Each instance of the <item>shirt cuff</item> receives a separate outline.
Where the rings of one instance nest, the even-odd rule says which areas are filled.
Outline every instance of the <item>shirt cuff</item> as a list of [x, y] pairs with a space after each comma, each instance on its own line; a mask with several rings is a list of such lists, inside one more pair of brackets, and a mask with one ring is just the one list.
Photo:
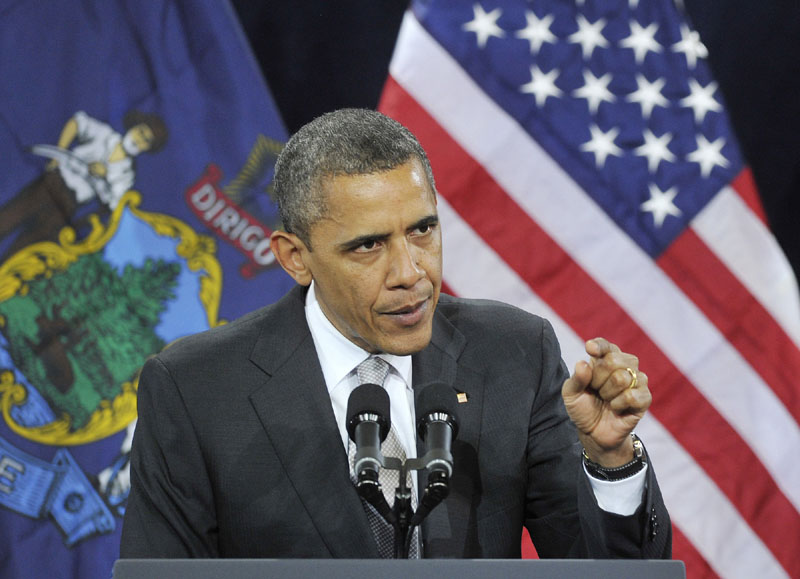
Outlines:
[[605, 481], [590, 476], [584, 465], [584, 471], [588, 477], [598, 504], [601, 509], [607, 512], [625, 516], [633, 515], [642, 502], [648, 466], [646, 463], [641, 470], [632, 476], [618, 481]]

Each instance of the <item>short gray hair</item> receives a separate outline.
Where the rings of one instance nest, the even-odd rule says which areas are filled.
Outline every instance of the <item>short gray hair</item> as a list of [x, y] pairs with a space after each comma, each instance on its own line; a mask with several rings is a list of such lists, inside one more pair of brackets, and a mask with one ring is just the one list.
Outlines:
[[414, 135], [403, 125], [376, 111], [365, 109], [341, 109], [321, 116], [300, 128], [287, 143], [276, 162], [273, 187], [284, 229], [295, 234], [310, 248], [310, 228], [327, 213], [324, 185], [325, 179], [338, 175], [364, 175], [391, 170], [416, 158], [422, 163], [431, 189], [435, 196], [435, 184], [430, 163], [424, 150]]

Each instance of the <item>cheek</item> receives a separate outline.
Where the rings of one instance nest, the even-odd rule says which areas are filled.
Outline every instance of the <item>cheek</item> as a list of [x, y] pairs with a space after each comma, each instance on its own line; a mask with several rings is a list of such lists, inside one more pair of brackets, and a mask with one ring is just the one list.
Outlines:
[[442, 264], [441, 246], [439, 242], [424, 251], [420, 257], [420, 263], [425, 269], [429, 276], [433, 279], [437, 279], [441, 278]]
[[342, 287], [341, 298], [346, 304], [351, 316], [355, 319], [355, 323], [371, 323], [368, 321], [372, 316], [372, 311], [377, 299], [380, 289], [375, 287], [375, 281], [368, 276], [358, 275], [353, 275], [339, 287]]

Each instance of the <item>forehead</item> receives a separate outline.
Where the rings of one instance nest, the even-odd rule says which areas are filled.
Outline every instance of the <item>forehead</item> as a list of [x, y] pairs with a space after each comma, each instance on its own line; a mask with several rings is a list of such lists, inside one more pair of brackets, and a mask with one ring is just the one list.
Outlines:
[[435, 214], [436, 201], [434, 192], [428, 181], [425, 171], [420, 161], [414, 159], [390, 170], [358, 175], [335, 175], [325, 180], [323, 189], [328, 214], [323, 218], [336, 221], [367, 222], [378, 217], [409, 217], [416, 213]]

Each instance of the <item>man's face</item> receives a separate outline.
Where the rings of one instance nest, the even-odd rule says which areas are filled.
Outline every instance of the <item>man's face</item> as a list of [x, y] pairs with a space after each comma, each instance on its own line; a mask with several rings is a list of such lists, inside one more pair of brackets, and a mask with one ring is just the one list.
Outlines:
[[139, 124], [130, 128], [124, 136], [123, 143], [126, 150], [132, 155], [136, 155], [151, 149], [154, 139], [154, 135], [152, 130], [147, 124]]
[[325, 315], [341, 333], [355, 344], [372, 353], [382, 352], [405, 355], [420, 351], [430, 342], [433, 316], [441, 286], [441, 237], [434, 194], [428, 182], [421, 163], [415, 159], [390, 171], [364, 175], [333, 177], [326, 181], [327, 216], [313, 225], [310, 232], [310, 241], [313, 251], [303, 250], [303, 258], [314, 280], [317, 298]]

